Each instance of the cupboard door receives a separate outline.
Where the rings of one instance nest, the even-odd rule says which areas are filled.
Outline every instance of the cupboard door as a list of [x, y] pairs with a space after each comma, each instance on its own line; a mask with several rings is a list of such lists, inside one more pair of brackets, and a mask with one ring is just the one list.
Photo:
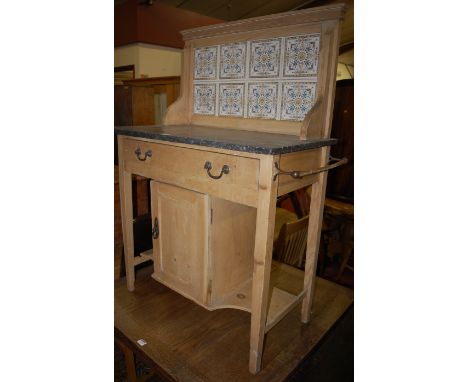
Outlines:
[[170, 185], [153, 181], [151, 181], [151, 194], [153, 225], [153, 232], [157, 221], [159, 235], [153, 233], [154, 278], [179, 293], [203, 305], [206, 304], [207, 277], [208, 221], [209, 211], [207, 195]]

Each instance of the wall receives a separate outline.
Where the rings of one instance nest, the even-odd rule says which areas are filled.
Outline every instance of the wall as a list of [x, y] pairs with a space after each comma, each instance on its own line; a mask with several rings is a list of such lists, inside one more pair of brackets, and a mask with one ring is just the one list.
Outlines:
[[144, 75], [151, 77], [181, 76], [181, 64], [182, 50], [173, 48], [159, 47], [151, 46], [147, 44], [139, 44], [139, 76]]
[[114, 66], [135, 65], [135, 78], [150, 77], [180, 76], [181, 72], [181, 62], [182, 50], [178, 49], [152, 45], [140, 43], [114, 48]]
[[144, 5], [138, 0], [125, 0], [114, 3], [114, 66], [135, 65], [135, 78], [154, 77], [181, 76], [181, 54], [184, 44], [180, 31], [186, 29], [215, 24], [223, 22], [223, 20], [206, 16], [158, 2], [154, 2], [151, 6]]
[[131, 65], [135, 65], [135, 71], [137, 70], [138, 62], [138, 48], [136, 44], [132, 45], [121, 47], [114, 49], [114, 67], [124, 66]]
[[203, 15], [158, 2], [155, 2], [150, 6], [143, 5], [140, 0], [126, 0], [118, 3], [114, 3], [114, 47], [122, 46], [139, 42], [162, 46], [172, 47], [181, 49], [184, 45], [180, 31], [187, 29], [224, 22], [223, 20]]

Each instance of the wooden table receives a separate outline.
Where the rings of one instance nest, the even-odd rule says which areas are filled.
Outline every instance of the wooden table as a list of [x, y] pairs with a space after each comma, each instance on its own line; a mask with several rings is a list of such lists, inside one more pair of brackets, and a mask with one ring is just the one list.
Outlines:
[[[117, 127], [119, 158], [119, 179], [126, 267], [127, 289], [134, 292], [134, 266], [151, 259], [155, 264], [153, 278], [208, 310], [233, 308], [251, 312], [249, 366], [250, 373], [260, 372], [265, 334], [301, 302], [301, 322], [308, 323], [310, 318], [327, 171], [346, 161], [329, 164], [329, 146], [337, 140], [330, 139], [330, 124], [334, 92], [340, 20], [344, 13], [344, 5], [329, 6], [216, 25], [182, 32], [186, 43], [184, 51], [181, 96], [168, 110], [164, 126], [136, 127]], [[273, 235], [277, 197], [308, 185], [312, 188], [305, 270], [302, 274], [302, 288], [294, 293], [275, 284], [274, 280], [282, 280], [292, 274], [283, 267], [278, 271], [283, 274], [275, 279], [271, 277]], [[153, 250], [134, 256], [133, 247], [131, 174], [136, 174], [151, 179], [151, 194], [153, 226]], [[271, 66], [264, 64], [263, 59], [271, 61]]]
[[[352, 303], [354, 294], [351, 290], [318, 277], [310, 325], [304, 325], [300, 323], [301, 312], [298, 306], [266, 335], [262, 370], [254, 376], [248, 372], [250, 315], [240, 310], [223, 309], [210, 312], [159, 283], [155, 282], [144, 269], [138, 272], [134, 292], [129, 292], [123, 280], [115, 282], [115, 335], [160, 376], [167, 380], [194, 382], [199, 381], [209, 382], [266, 381], [264, 382], [283, 381], [317, 345], [323, 337]], [[286, 289], [297, 292], [303, 288], [301, 271], [293, 268], [286, 268], [292, 275], [282, 280], [276, 280], [280, 264], [273, 262], [272, 266], [273, 270], [272, 277]], [[136, 342], [142, 338], [147, 345], [141, 346]]]

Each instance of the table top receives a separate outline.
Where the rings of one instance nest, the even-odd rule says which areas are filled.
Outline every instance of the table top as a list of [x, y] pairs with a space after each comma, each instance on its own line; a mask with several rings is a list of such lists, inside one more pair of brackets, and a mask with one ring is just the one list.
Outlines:
[[[114, 325], [118, 334], [123, 335], [132, 349], [142, 353], [172, 379], [182, 382], [235, 382], [239, 381], [252, 382], [279, 382], [284, 380], [312, 350], [353, 302], [353, 291], [337, 284], [317, 277], [311, 321], [307, 326], [301, 323], [301, 308], [300, 304], [284, 317], [268, 334], [263, 356], [262, 370], [255, 376], [248, 372], [249, 356], [250, 313], [235, 309], [220, 309], [208, 311], [154, 280], [150, 276], [153, 270], [151, 266], [137, 272], [134, 292], [128, 292], [124, 279], [116, 281], [114, 289]], [[272, 261], [271, 282], [284, 290], [297, 294], [303, 287], [303, 271]], [[291, 277], [278, 276], [277, 272], [280, 267], [285, 268]], [[141, 338], [147, 343], [143, 347], [136, 343]]]
[[252, 153], [276, 155], [318, 148], [335, 144], [337, 140], [332, 138], [326, 139], [312, 139], [302, 140], [297, 136], [239, 130], [201, 126], [185, 125], [173, 125], [169, 126], [115, 126], [114, 130], [116, 135], [121, 135], [196, 145], [219, 148]]

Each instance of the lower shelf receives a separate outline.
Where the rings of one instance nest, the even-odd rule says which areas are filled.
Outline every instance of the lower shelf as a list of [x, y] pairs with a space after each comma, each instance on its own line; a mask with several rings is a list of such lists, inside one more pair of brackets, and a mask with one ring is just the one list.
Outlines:
[[[304, 293], [303, 294], [304, 271], [273, 260], [271, 268], [268, 309], [266, 325], [266, 331], [270, 330], [279, 321], [302, 300]], [[203, 306], [210, 310], [226, 308], [233, 308], [251, 312], [252, 288], [252, 278], [234, 288], [232, 292], [212, 301], [210, 306]], [[152, 258], [152, 250], [148, 250], [136, 258], [135, 264], [154, 259]]]
[[272, 328], [289, 312], [298, 304], [301, 302], [304, 295], [302, 292], [298, 295], [291, 294], [281, 289], [273, 287], [272, 294], [269, 307], [268, 308], [268, 312], [265, 331], [268, 332]]
[[[273, 261], [271, 269], [268, 310], [266, 326], [267, 331], [271, 328], [303, 299], [303, 292], [304, 272], [298, 269], [285, 264]], [[233, 289], [233, 291], [222, 298], [212, 302], [213, 309], [224, 308], [232, 308], [244, 310], [249, 312], [251, 311], [252, 289], [252, 281], [251, 279]]]
[[149, 249], [139, 254], [141, 255], [135, 257], [134, 260], [134, 264], [135, 266], [145, 262], [152, 261], [153, 259], [153, 249]]

